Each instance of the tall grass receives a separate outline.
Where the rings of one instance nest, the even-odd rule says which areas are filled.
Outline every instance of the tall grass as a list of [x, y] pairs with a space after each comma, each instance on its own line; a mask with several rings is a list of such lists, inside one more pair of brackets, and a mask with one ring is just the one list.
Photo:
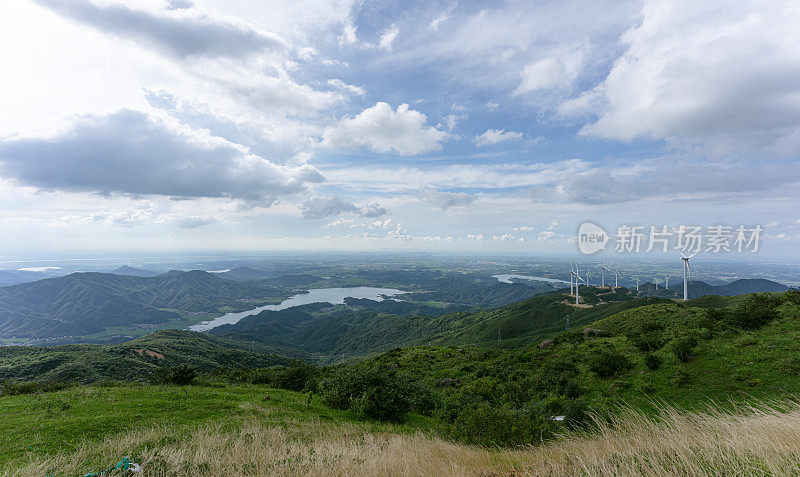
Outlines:
[[91, 469], [88, 463], [102, 461], [110, 463], [122, 456], [131, 455], [144, 465], [144, 476], [189, 475], [249, 476], [254, 475], [393, 475], [448, 476], [476, 475], [487, 476], [528, 475], [652, 475], [661, 476], [800, 475], [800, 402], [741, 407], [725, 411], [713, 407], [701, 412], [689, 412], [663, 406], [658, 414], [649, 416], [632, 409], [625, 409], [611, 422], [598, 419], [590, 431], [565, 435], [554, 441], [539, 446], [510, 449], [490, 449], [461, 445], [421, 434], [374, 433], [367, 424], [334, 424], [315, 419], [288, 420], [279, 426], [264, 424], [266, 415], [272, 411], [253, 404], [245, 404], [246, 418], [235, 425], [229, 422], [203, 426], [186, 432], [166, 427], [135, 431], [110, 438], [99, 444], [85, 445], [73, 454], [33, 459], [7, 471], [4, 475], [81, 475]]

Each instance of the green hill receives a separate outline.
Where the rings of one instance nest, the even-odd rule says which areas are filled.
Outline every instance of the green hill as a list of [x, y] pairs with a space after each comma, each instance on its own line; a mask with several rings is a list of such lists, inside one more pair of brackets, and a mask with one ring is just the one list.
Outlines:
[[[774, 292], [785, 292], [790, 288], [785, 285], [771, 280], [763, 279], [739, 279], [732, 282], [720, 285], [711, 285], [702, 281], [693, 280], [688, 283], [687, 288], [687, 292], [690, 299], [708, 295], [729, 296], [743, 295], [751, 293]], [[661, 285], [657, 290], [654, 284], [648, 282], [643, 284], [640, 288], [640, 293], [658, 297], [671, 298], [683, 298], [683, 284], [681, 279], [677, 278], [667, 290]]]
[[290, 363], [288, 359], [276, 355], [253, 352], [236, 343], [190, 331], [164, 330], [118, 345], [68, 345], [49, 347], [0, 347], [0, 381], [79, 382], [86, 383], [107, 380], [129, 381], [146, 380], [157, 368], [190, 364], [200, 370], [209, 372], [221, 367], [232, 368], [255, 368]]
[[633, 293], [623, 288], [602, 290], [591, 287], [581, 287], [581, 307], [572, 306], [573, 299], [562, 291], [542, 294], [518, 303], [488, 310], [457, 311], [460, 307], [452, 305], [447, 307], [427, 305], [423, 303], [388, 300], [380, 302], [350, 299], [346, 301], [347, 307], [314, 304], [277, 311], [264, 311], [256, 315], [246, 317], [236, 324], [221, 326], [210, 331], [213, 335], [250, 343], [257, 343], [265, 349], [276, 352], [326, 362], [379, 353], [393, 348], [425, 344], [432, 345], [475, 345], [487, 347], [516, 347], [538, 342], [542, 339], [565, 329], [568, 320], [573, 327], [584, 324], [623, 310], [663, 300], [634, 297]]
[[172, 271], [155, 277], [124, 276], [104, 273], [75, 273], [65, 276], [0, 288], [0, 338], [21, 337], [81, 336], [99, 332], [109, 327], [137, 324], [159, 324], [180, 318], [179, 312], [218, 312], [222, 306], [240, 310], [252, 307], [255, 300], [258, 304], [268, 298], [286, 294], [280, 290], [243, 284], [225, 280], [203, 271]]

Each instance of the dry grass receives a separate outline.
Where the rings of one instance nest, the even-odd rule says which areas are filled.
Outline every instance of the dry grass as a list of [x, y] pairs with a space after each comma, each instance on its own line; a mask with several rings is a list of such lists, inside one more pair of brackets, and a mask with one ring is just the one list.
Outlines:
[[612, 424], [599, 422], [592, 432], [565, 436], [558, 440], [538, 447], [503, 450], [469, 447], [418, 434], [375, 433], [358, 424], [334, 424], [308, 419], [289, 421], [280, 426], [265, 425], [262, 413], [269, 412], [251, 404], [246, 418], [236, 426], [211, 425], [180, 434], [173, 429], [163, 428], [131, 432], [92, 446], [84, 446], [72, 455], [30, 461], [6, 475], [43, 475], [49, 471], [59, 475], [82, 475], [89, 470], [86, 463], [102, 460], [110, 463], [121, 456], [134, 455], [144, 463], [144, 476], [189, 475], [255, 476], [260, 475], [415, 475], [438, 477], [472, 475], [680, 475], [685, 476], [708, 475], [800, 475], [800, 403], [791, 403], [778, 406], [741, 407], [727, 414], [715, 409], [693, 414], [665, 407], [656, 419], [628, 409]]

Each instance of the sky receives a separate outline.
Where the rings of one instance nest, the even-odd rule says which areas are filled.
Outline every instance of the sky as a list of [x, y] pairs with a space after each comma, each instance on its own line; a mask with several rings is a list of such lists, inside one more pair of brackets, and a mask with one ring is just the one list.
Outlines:
[[435, 1], [77, 0], [18, 0], [0, 3], [0, 244], [1, 254], [113, 250], [269, 250], [298, 249], [495, 251], [533, 253], [571, 253], [579, 225], [588, 220], [612, 231], [624, 224], [762, 226], [762, 253], [800, 258], [800, 4], [795, 1]]

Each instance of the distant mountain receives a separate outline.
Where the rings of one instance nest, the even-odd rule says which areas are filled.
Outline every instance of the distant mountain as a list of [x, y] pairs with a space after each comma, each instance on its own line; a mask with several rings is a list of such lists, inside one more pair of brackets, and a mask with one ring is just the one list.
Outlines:
[[204, 271], [171, 271], [154, 277], [137, 277], [94, 272], [86, 273], [75, 273], [65, 276], [0, 288], [0, 337], [26, 337], [77, 336], [99, 332], [107, 327], [137, 324], [157, 324], [180, 318], [176, 310], [195, 312], [213, 312], [224, 306], [240, 309], [250, 308], [251, 304], [243, 305], [241, 300], [265, 298], [277, 294], [275, 290], [264, 287], [246, 285], [222, 279]]
[[159, 272], [125, 265], [111, 271], [110, 273], [118, 275], [132, 276], [145, 277], [150, 277], [157, 276], [163, 272]]
[[186, 364], [194, 366], [203, 371], [212, 371], [221, 367], [230, 368], [255, 368], [289, 363], [288, 359], [272, 354], [265, 354], [251, 351], [233, 342], [190, 331], [164, 330], [118, 345], [68, 345], [49, 347], [0, 347], [0, 382], [7, 380], [19, 380], [92, 382], [104, 380], [145, 380], [159, 367]]
[[[689, 298], [695, 298], [707, 295], [732, 296], [754, 293], [771, 292], [786, 292], [790, 287], [771, 280], [765, 279], [739, 279], [732, 282], [716, 286], [697, 280], [693, 280], [688, 283], [687, 289]], [[683, 283], [680, 279], [677, 284], [671, 284], [668, 290], [660, 287], [656, 291], [653, 284], [648, 282], [640, 286], [640, 292], [644, 293], [648, 293], [653, 296], [683, 298]]]
[[20, 270], [0, 270], [0, 287], [29, 282], [51, 277], [52, 273]]
[[236, 281], [251, 281], [266, 278], [274, 275], [273, 273], [248, 267], [240, 267], [224, 272], [214, 274], [225, 279]]

